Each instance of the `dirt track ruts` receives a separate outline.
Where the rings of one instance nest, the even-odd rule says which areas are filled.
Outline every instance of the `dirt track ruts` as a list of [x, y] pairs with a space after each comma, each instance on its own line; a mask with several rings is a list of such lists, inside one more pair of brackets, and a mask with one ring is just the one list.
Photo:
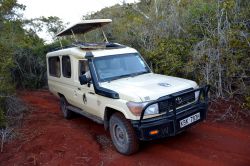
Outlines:
[[228, 123], [216, 123], [208, 120], [193, 127], [187, 131], [177, 136], [160, 140], [149, 142], [145, 142], [141, 143], [139, 152], [131, 156], [123, 156], [116, 152], [111, 142], [109, 133], [105, 131], [102, 125], [99, 125], [86, 118], [80, 116], [70, 120], [64, 120], [59, 108], [59, 100], [52, 95], [47, 91], [43, 90], [41, 91], [19, 92], [19, 96], [29, 105], [34, 109], [27, 116], [20, 131], [20, 135], [18, 139], [11, 143], [5, 144], [3, 153], [0, 153], [0, 166], [15, 165], [85, 165], [177, 165], [233, 165], [237, 166], [250, 165], [250, 130], [249, 126], [238, 126]]

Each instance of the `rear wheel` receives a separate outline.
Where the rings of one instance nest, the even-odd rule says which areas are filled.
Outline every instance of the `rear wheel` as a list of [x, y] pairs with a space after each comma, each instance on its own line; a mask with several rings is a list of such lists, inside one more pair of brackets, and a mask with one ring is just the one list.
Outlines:
[[69, 119], [72, 117], [72, 112], [71, 111], [67, 109], [68, 103], [66, 99], [64, 98], [66, 97], [61, 97], [60, 100], [60, 107], [63, 114], [64, 118]]
[[109, 128], [112, 140], [118, 152], [123, 153], [121, 154], [129, 155], [138, 151], [139, 146], [139, 142], [137, 138], [134, 130], [132, 126], [128, 120], [120, 113], [114, 113], [111, 117], [109, 123]]

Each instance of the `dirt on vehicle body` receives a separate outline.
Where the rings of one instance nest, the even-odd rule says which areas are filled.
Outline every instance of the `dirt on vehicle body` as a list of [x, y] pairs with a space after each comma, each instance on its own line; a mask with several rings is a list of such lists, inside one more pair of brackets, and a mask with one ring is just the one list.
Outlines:
[[70, 121], [63, 119], [59, 106], [59, 100], [52, 95], [47, 91], [35, 91], [31, 92], [20, 92], [19, 95], [28, 105], [33, 107], [33, 111], [25, 118], [23, 125], [19, 132], [21, 133], [16, 141], [4, 145], [4, 152], [0, 154], [0, 166], [15, 165], [238, 165], [249, 165], [250, 161], [250, 130], [249, 125], [240, 127], [230, 123], [224, 122], [223, 123], [213, 122], [209, 119], [205, 122], [193, 127], [180, 135], [150, 142], [142, 142], [141, 149], [138, 153], [128, 157], [117, 153], [112, 143], [108, 132], [105, 131], [102, 126], [84, 117], [80, 116]]

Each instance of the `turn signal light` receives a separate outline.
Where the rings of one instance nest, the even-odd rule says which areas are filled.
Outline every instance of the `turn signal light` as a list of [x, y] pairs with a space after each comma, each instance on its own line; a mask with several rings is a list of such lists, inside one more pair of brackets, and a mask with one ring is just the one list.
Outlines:
[[159, 133], [159, 130], [153, 130], [148, 133], [151, 135], [155, 135]]

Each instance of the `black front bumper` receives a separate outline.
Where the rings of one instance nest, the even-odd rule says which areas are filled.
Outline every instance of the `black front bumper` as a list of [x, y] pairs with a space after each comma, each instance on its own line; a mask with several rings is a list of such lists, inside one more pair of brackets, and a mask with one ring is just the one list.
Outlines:
[[[175, 94], [164, 97], [152, 102], [148, 103], [143, 110], [141, 115], [140, 120], [132, 120], [131, 122], [133, 126], [136, 131], [137, 135], [140, 140], [151, 140], [175, 135], [194, 125], [199, 122], [203, 121], [206, 117], [208, 105], [208, 92], [210, 87], [211, 86], [207, 85], [198, 89], [186, 91], [182, 93]], [[161, 101], [166, 101], [172, 104], [171, 110], [166, 110], [164, 114], [160, 116], [152, 118], [143, 119], [145, 111], [149, 106], [153, 104], [163, 102]], [[198, 91], [198, 99], [193, 103], [183, 107], [177, 108], [176, 98], [185, 95], [189, 93], [194, 93]], [[199, 119], [183, 127], [180, 127], [180, 121], [195, 114], [200, 114]], [[157, 131], [157, 134], [150, 134], [151, 131]]]

